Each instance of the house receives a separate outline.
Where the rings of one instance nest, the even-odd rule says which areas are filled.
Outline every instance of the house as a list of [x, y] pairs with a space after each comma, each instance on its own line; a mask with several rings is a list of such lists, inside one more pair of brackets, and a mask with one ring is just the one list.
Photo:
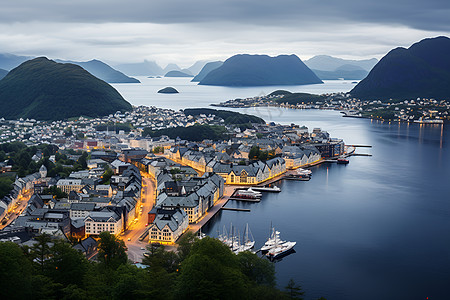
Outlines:
[[62, 179], [58, 180], [57, 184], [56, 184], [58, 188], [62, 190], [63, 192], [68, 193], [71, 191], [79, 192], [84, 186], [82, 180], [80, 179], [68, 178], [66, 179]]
[[75, 249], [83, 253], [88, 260], [94, 259], [98, 252], [97, 248], [98, 244], [96, 240], [91, 237], [89, 237], [72, 247]]
[[73, 219], [79, 219], [77, 218], [85, 219], [90, 213], [90, 212], [94, 211], [96, 204], [94, 203], [71, 203], [70, 208], [70, 218]]
[[188, 217], [185, 211], [181, 209], [177, 208], [173, 209], [166, 209], [158, 207], [154, 207], [148, 214], [149, 231], [149, 243], [174, 244], [179, 237], [187, 230], [189, 221], [188, 222]]
[[106, 231], [110, 232], [112, 234], [119, 234], [123, 228], [121, 216], [115, 212], [111, 211], [92, 211], [85, 219], [85, 230], [87, 236], [98, 236], [101, 232]]

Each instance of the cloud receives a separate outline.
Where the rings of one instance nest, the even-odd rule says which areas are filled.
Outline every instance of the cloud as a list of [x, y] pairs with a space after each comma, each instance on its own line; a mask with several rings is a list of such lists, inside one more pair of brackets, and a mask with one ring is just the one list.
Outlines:
[[253, 24], [261, 26], [276, 24], [287, 26], [299, 26], [314, 23], [350, 22], [401, 25], [417, 29], [434, 31], [439, 30], [450, 30], [450, 1], [440, 0], [395, 0], [343, 0], [339, 1], [331, 0], [280, 0], [276, 1], [258, 0], [224, 0], [220, 1], [208, 0], [136, 0], [132, 1], [102, 0], [93, 1], [89, 0], [68, 1], [52, 0], [24, 0], [20, 1], [9, 1], [7, 5], [3, 5], [0, 15], [0, 23], [37, 21], [91, 23], [128, 23], [132, 22], [141, 23], [168, 24], [216, 22], [226, 21], [241, 24]]
[[87, 60], [96, 58], [110, 62], [134, 62], [146, 59], [158, 61], [162, 65], [173, 61], [187, 67], [196, 60], [223, 60], [237, 53], [261, 53], [273, 55], [294, 53], [303, 59], [319, 54], [326, 54], [349, 58], [380, 58], [391, 49], [398, 46], [407, 46], [426, 37], [450, 34], [450, 10], [448, 1], [388, 0], [369, 1], [345, 0], [340, 1], [290, 0], [269, 1], [231, 0], [218, 1], [210, 0], [151, 0], [119, 1], [103, 0], [89, 1], [85, 0], [71, 1], [49, 0], [23, 0], [7, 2], [0, 11], [0, 51], [24, 55], [44, 55], [53, 58], [76, 60]]

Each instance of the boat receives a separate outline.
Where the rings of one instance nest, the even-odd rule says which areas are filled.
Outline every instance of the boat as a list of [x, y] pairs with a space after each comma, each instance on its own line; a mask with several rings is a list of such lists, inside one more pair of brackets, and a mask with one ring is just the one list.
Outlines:
[[206, 237], [207, 235], [204, 233], [202, 233], [201, 228], [200, 229], [197, 236], [198, 239], [202, 239]]
[[285, 242], [284, 244], [278, 245], [270, 250], [269, 249], [268, 253], [265, 255], [271, 259], [275, 259], [280, 257], [286, 255], [292, 251], [294, 246], [296, 245], [296, 242]]
[[305, 181], [309, 181], [311, 178], [311, 176], [310, 175], [302, 174], [289, 174], [285, 176], [284, 179], [293, 180]]
[[265, 192], [281, 192], [281, 190], [278, 186], [275, 186], [271, 187], [252, 187], [252, 190], [256, 191]]
[[338, 164], [348, 164], [349, 162], [349, 160], [344, 158], [338, 158], [337, 161]]
[[286, 241], [282, 241], [279, 236], [280, 234], [280, 232], [275, 230], [273, 227], [272, 227], [270, 236], [263, 246], [261, 247], [260, 251], [264, 252], [268, 251], [277, 245], [277, 243], [280, 244], [286, 243], [284, 242]]
[[298, 174], [311, 175], [312, 173], [312, 171], [308, 169], [299, 168], [296, 170]]
[[251, 188], [250, 188], [246, 190], [237, 190], [234, 196], [232, 197], [236, 198], [251, 199], [256, 199], [261, 198], [262, 194], [260, 192], [256, 191], [255, 191]]
[[251, 249], [254, 247], [255, 243], [254, 239], [249, 227], [248, 222], [244, 233], [244, 237], [242, 247], [243, 245], [243, 251], [246, 251]]

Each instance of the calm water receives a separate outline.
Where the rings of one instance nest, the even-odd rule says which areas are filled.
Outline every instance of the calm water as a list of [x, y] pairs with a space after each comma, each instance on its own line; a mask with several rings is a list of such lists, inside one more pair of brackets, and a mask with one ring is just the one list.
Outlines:
[[[259, 87], [228, 87], [206, 86], [197, 85], [197, 83], [190, 82], [191, 78], [149, 78], [141, 76], [136, 76], [142, 82], [139, 84], [112, 84], [122, 95], [127, 100], [134, 105], [144, 105], [175, 109], [199, 107], [206, 107], [213, 103], [217, 103], [236, 98], [243, 98], [266, 95], [276, 90], [281, 89], [288, 90], [292, 92], [324, 93], [333, 92], [346, 92], [352, 89], [355, 84], [350, 83], [353, 81], [327, 81], [323, 84], [319, 84], [298, 86], [281, 86]], [[176, 88], [180, 94], [158, 94], [157, 91], [168, 86]]]
[[[321, 296], [331, 299], [432, 299], [448, 299], [450, 292], [450, 177], [449, 130], [440, 126], [373, 122], [369, 120], [344, 118], [337, 112], [331, 111], [255, 108], [240, 111], [259, 115], [269, 121], [305, 125], [310, 128], [319, 127], [330, 132], [332, 136], [344, 138], [347, 144], [362, 144], [373, 145], [372, 149], [358, 148], [359, 153], [371, 153], [373, 157], [352, 157], [348, 165], [323, 164], [312, 169], [313, 175], [309, 182], [283, 181], [278, 183], [282, 190], [280, 194], [264, 194], [261, 203], [247, 204], [230, 201], [228, 207], [251, 208], [251, 213], [224, 211], [215, 216], [203, 230], [208, 234], [216, 237], [218, 230], [233, 223], [242, 232], [247, 222], [259, 248], [267, 238], [271, 222], [281, 233], [282, 238], [297, 242], [296, 252], [275, 263], [279, 287], [283, 287], [291, 277], [301, 284], [306, 294], [306, 299], [316, 299]], [[160, 102], [150, 96], [147, 104], [144, 99], [147, 95], [131, 99], [125, 95], [138, 95], [138, 89], [123, 88], [115, 86], [132, 103], [176, 108], [206, 106], [217, 101], [208, 99], [206, 92], [200, 91], [199, 96], [186, 97], [182, 105], [177, 106], [173, 103]], [[217, 88], [215, 97], [220, 101], [240, 96], [226, 88]], [[251, 89], [237, 89], [245, 93], [241, 97], [250, 96]], [[341, 86], [340, 82], [322, 85], [322, 87]], [[147, 86], [141, 92], [149, 91]]]

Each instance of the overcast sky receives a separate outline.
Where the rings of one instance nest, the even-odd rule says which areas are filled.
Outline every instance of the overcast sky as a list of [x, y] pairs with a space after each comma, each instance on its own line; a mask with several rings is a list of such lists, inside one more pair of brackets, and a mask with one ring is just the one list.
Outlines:
[[111, 63], [154, 60], [163, 66], [171, 61], [185, 68], [197, 60], [223, 60], [237, 53], [245, 53], [274, 55], [294, 53], [304, 60], [321, 53], [344, 58], [360, 59], [376, 57], [380, 58], [391, 49], [399, 46], [408, 47], [413, 43], [427, 37], [450, 34], [450, 1], [446, 0], [232, 0], [76, 0], [17, 0], [4, 2], [0, 11], [0, 53], [4, 53], [76, 60], [89, 60], [95, 58]]

